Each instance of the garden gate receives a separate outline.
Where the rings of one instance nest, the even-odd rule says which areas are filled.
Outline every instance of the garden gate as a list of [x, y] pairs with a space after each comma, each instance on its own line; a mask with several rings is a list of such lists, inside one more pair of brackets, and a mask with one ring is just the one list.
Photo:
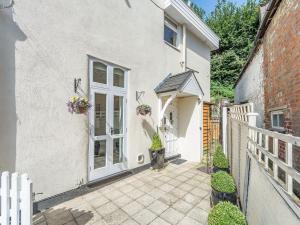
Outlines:
[[16, 173], [14, 173], [10, 176], [9, 172], [4, 172], [1, 174], [0, 193], [1, 202], [0, 207], [0, 225], [32, 225], [32, 183], [26, 174], [20, 176]]

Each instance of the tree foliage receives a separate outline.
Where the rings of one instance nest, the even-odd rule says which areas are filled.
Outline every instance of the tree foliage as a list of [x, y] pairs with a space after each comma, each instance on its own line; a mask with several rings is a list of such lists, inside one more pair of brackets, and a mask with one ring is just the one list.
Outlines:
[[[194, 11], [196, 15], [202, 19], [204, 19], [205, 15], [205, 10], [196, 4], [192, 2], [190, 4], [190, 8]], [[188, 4], [189, 0], [182, 0], [187, 4]]]
[[[239, 6], [229, 0], [218, 0], [214, 11], [205, 17], [205, 11], [195, 3], [191, 2], [190, 7], [201, 19], [205, 18], [206, 22], [211, 29], [215, 31], [220, 38], [220, 44], [219, 49], [212, 54], [211, 65], [211, 95], [213, 99], [224, 97], [232, 100], [234, 96], [233, 91], [233, 87], [252, 48], [259, 24], [259, 5], [264, 5], [270, 0], [247, 0], [245, 4]], [[182, 0], [188, 4], [189, 0]]]
[[215, 10], [211, 14], [207, 16], [206, 22], [216, 33], [220, 38], [220, 48], [212, 54], [211, 67], [211, 98], [224, 97], [231, 99], [233, 98], [233, 86], [237, 79], [246, 61], [253, 44], [259, 24], [259, 4], [254, 0], [249, 0], [243, 5], [239, 6], [227, 0], [218, 0]]

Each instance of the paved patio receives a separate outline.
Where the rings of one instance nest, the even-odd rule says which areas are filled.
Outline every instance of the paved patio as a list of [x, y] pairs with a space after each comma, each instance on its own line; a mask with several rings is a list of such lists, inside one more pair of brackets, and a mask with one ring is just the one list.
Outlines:
[[167, 225], [171, 224], [186, 225], [205, 225], [210, 207], [209, 201], [210, 189], [210, 176], [198, 170], [198, 164], [187, 162], [177, 165], [170, 162], [167, 167], [159, 172], [147, 170], [108, 185], [97, 190], [54, 207], [34, 216], [34, 225], [100, 225], [114, 224], [131, 225]]

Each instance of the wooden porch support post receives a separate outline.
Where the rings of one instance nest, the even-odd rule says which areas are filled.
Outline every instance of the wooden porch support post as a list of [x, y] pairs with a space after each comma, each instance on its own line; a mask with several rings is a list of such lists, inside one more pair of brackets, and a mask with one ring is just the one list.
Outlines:
[[159, 117], [158, 126], [161, 127], [162, 123], [162, 121], [160, 117], [160, 116], [162, 109], [162, 96], [157, 96], [159, 97], [158, 102], [158, 113]]
[[[163, 119], [164, 113], [166, 110], [168, 106], [173, 100], [176, 96], [177, 93], [173, 93], [167, 100], [165, 104], [159, 114], [159, 121], [161, 121]], [[161, 102], [162, 102], [161, 100], [161, 96], [159, 97], [160, 101], [159, 99], [161, 105], [162, 105]]]

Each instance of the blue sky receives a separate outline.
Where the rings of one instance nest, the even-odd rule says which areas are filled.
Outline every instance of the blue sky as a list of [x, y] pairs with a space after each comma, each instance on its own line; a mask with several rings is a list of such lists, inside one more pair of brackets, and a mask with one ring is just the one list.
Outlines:
[[[191, 1], [197, 4], [203, 8], [206, 12], [206, 14], [207, 14], [214, 10], [214, 8], [216, 4], [217, 0], [193, 0]], [[236, 3], [238, 4], [242, 4], [247, 1], [245, 0], [231, 0], [231, 1]]]

